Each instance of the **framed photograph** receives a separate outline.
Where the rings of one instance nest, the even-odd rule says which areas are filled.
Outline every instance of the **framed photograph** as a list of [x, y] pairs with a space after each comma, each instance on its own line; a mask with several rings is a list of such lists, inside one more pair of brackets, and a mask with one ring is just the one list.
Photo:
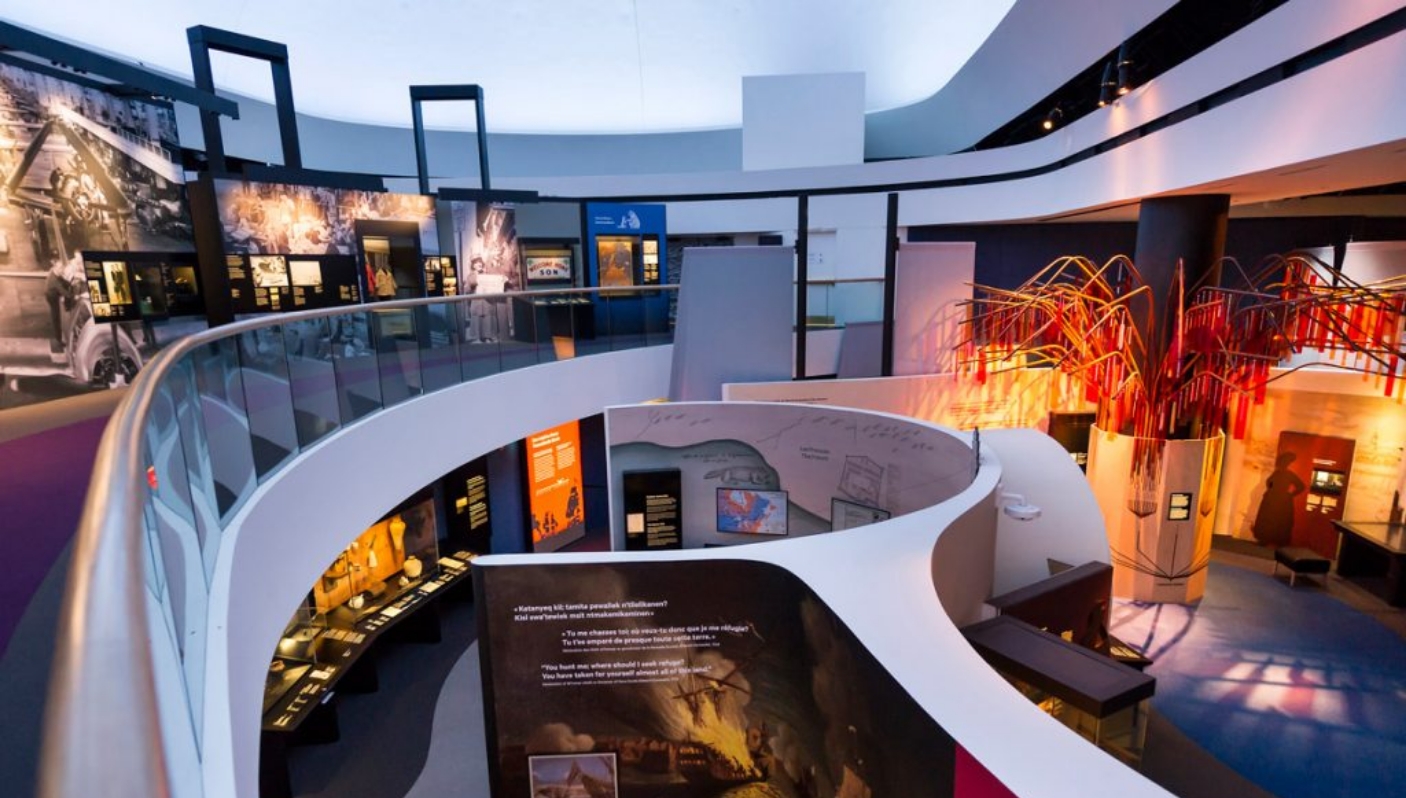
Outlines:
[[716, 490], [717, 514], [717, 530], [721, 532], [775, 536], [784, 536], [788, 534], [788, 495], [786, 491], [721, 487]]
[[629, 287], [635, 285], [635, 252], [638, 239], [624, 236], [599, 236], [596, 240], [598, 279], [599, 287]]
[[530, 790], [532, 796], [586, 796], [590, 798], [618, 798], [619, 794], [615, 753], [577, 753], [557, 755], [529, 755]]
[[891, 519], [891, 513], [885, 510], [838, 498], [832, 497], [831, 502], [831, 526], [832, 532], [864, 526], [886, 520]]
[[1170, 494], [1168, 505], [1167, 520], [1172, 521], [1178, 521], [1189, 520], [1191, 516], [1192, 498], [1192, 492], [1174, 492]]
[[119, 305], [131, 305], [133, 301], [127, 265], [124, 261], [103, 261], [102, 266], [110, 304]]
[[252, 255], [250, 259], [253, 283], [255, 287], [272, 288], [272, 287], [285, 288], [290, 286], [286, 257], [279, 255]]
[[529, 254], [525, 256], [524, 260], [526, 272], [526, 279], [529, 284], [547, 282], [566, 282], [572, 280], [572, 268], [570, 254], [563, 255], [547, 255]]
[[291, 285], [305, 287], [321, 287], [323, 283], [322, 271], [320, 262], [315, 260], [289, 260], [288, 265]]

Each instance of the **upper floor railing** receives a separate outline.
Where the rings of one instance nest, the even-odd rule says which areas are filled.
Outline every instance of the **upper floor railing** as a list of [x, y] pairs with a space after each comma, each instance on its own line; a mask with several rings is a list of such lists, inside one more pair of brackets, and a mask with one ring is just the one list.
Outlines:
[[615, 289], [575, 289], [398, 301], [253, 319], [203, 332], [173, 344], [147, 365], [115, 412], [101, 443], [73, 552], [47, 709], [40, 774], [40, 796], [186, 796], [204, 793], [200, 764], [208, 744], [203, 717], [212, 583], [223, 562], [222, 536], [258, 488], [304, 451], [341, 428], [417, 396], [513, 369], [596, 353], [672, 343], [671, 300], [677, 286]]

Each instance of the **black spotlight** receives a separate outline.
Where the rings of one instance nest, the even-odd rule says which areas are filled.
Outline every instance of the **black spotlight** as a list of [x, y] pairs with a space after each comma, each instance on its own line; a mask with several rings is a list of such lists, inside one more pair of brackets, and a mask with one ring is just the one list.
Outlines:
[[1103, 107], [1108, 105], [1113, 102], [1116, 96], [1117, 85], [1114, 79], [1114, 73], [1115, 67], [1114, 62], [1109, 61], [1105, 65], [1101, 81], [1098, 102], [1099, 107]]
[[1044, 131], [1051, 131], [1062, 122], [1063, 113], [1061, 107], [1056, 104], [1047, 114], [1041, 122], [1041, 126]]
[[1131, 91], [1132, 85], [1131, 73], [1132, 63], [1127, 54], [1127, 47], [1126, 43], [1119, 47], [1117, 62], [1117, 92], [1119, 96], [1125, 95]]

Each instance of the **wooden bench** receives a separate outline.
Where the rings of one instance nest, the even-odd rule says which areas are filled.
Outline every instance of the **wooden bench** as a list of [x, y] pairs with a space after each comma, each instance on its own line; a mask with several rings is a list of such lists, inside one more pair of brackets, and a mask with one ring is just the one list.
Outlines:
[[1290, 571], [1290, 586], [1294, 586], [1298, 575], [1320, 574], [1324, 576], [1323, 585], [1327, 585], [1326, 576], [1330, 569], [1331, 561], [1319, 555], [1312, 550], [1304, 547], [1281, 547], [1274, 550], [1275, 567], [1274, 572], [1276, 577], [1281, 564]]

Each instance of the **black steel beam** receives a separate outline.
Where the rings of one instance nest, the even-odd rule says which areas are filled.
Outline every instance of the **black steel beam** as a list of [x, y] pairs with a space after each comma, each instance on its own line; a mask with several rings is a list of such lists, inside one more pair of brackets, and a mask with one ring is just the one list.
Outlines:
[[[285, 168], [296, 170], [302, 169], [301, 153], [286, 45], [208, 26], [194, 26], [186, 30], [196, 88], [214, 94], [215, 88], [210, 52], [217, 51], [267, 62], [270, 66], [274, 91], [274, 101]], [[229, 172], [219, 117], [202, 109], [201, 116], [207, 158], [211, 171], [220, 174]]]
[[469, 189], [445, 187], [440, 189], [436, 194], [440, 199], [454, 201], [490, 202], [524, 204], [531, 204], [540, 202], [541, 198], [537, 191], [525, 190], [509, 190]]
[[491, 190], [483, 91], [480, 86], [472, 84], [451, 85], [414, 85], [409, 87], [412, 110], [412, 120], [419, 187], [421, 194], [430, 194], [427, 147], [422, 109], [423, 102], [446, 101], [471, 101], [475, 104], [477, 146], [480, 171], [480, 185], [484, 192]]
[[885, 236], [885, 262], [884, 297], [882, 327], [881, 376], [893, 376], [896, 287], [896, 262], [899, 245], [897, 230], [898, 222], [899, 194], [895, 192], [887, 195], [886, 231]]
[[808, 196], [803, 194], [797, 197], [797, 225], [795, 243], [796, 268], [795, 283], [795, 362], [794, 371], [795, 379], [806, 379], [808, 295]]

